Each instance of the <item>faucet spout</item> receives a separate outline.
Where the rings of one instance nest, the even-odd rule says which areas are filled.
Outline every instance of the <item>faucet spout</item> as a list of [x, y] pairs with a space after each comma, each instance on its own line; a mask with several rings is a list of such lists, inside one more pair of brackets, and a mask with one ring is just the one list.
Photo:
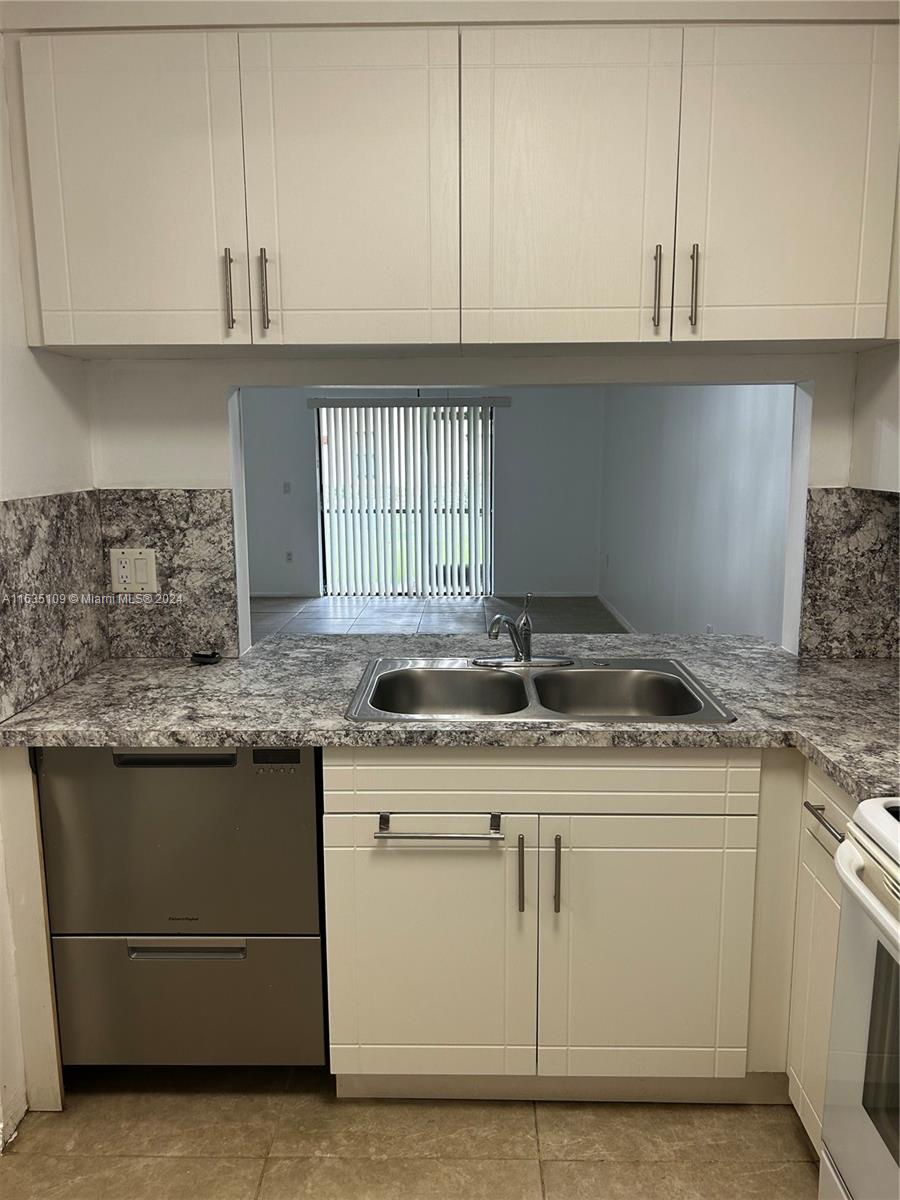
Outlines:
[[528, 653], [526, 659], [526, 647], [517, 623], [507, 616], [497, 613], [493, 618], [488, 630], [488, 636], [493, 640], [498, 640], [501, 632], [504, 628], [509, 635], [513, 646], [515, 658], [517, 662], [530, 661], [530, 638], [527, 649]]
[[525, 598], [523, 609], [517, 618], [513, 620], [508, 616], [498, 613], [493, 617], [488, 630], [488, 636], [493, 640], [497, 640], [502, 630], [506, 630], [512, 642], [516, 661], [527, 663], [532, 662], [532, 624], [527, 611], [532, 598], [532, 593], [528, 593]]

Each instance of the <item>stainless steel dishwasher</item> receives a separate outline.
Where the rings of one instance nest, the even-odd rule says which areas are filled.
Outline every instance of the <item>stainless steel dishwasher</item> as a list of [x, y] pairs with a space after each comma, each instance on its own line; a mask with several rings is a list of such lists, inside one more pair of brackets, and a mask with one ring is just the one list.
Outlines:
[[62, 1057], [65, 1064], [320, 1064], [325, 1061], [322, 950], [320, 932], [318, 765], [314, 749], [132, 750], [46, 748], [36, 758]]

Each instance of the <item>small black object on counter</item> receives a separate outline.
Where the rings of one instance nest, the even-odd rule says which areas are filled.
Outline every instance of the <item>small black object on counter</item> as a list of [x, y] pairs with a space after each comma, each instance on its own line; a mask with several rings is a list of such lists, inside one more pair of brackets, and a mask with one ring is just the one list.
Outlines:
[[191, 654], [191, 661], [197, 665], [204, 666], [218, 664], [221, 660], [221, 654], [215, 650], [209, 651], [196, 651]]

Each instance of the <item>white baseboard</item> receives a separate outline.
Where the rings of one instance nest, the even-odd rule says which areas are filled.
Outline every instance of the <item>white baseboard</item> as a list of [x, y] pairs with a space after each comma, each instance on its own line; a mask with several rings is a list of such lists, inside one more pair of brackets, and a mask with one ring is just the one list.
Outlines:
[[431, 1076], [337, 1074], [336, 1079], [338, 1098], [383, 1098], [612, 1101], [627, 1102], [785, 1104], [789, 1102], [786, 1073], [772, 1073], [754, 1073], [736, 1079], [676, 1078], [599, 1078], [512, 1076]]
[[633, 634], [637, 634], [640, 632], [602, 593], [598, 593], [597, 598], [602, 604], [604, 604], [617, 621], [625, 627], [626, 631]]

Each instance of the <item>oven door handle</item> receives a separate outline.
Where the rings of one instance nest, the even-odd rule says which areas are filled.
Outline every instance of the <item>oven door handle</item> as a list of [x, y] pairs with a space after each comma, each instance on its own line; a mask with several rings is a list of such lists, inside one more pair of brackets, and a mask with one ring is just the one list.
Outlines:
[[858, 903], [895, 950], [900, 944], [900, 922], [873, 894], [864, 884], [860, 877], [865, 865], [865, 860], [859, 850], [848, 839], [838, 846], [834, 860], [837, 872], [845, 888]]

